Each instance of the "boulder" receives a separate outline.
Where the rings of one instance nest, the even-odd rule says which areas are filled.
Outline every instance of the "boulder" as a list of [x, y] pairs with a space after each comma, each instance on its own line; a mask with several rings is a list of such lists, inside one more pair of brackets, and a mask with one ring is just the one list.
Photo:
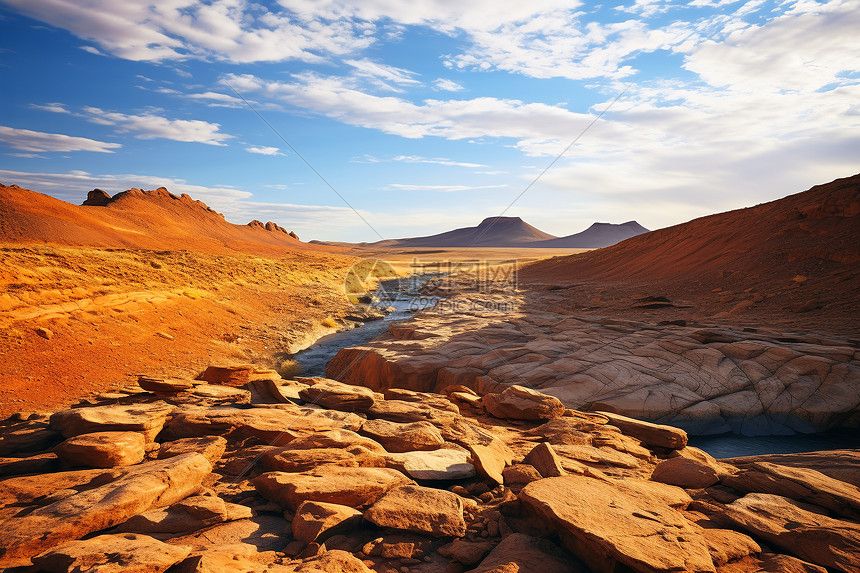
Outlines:
[[[355, 455], [346, 451], [332, 448], [299, 450], [293, 450], [282, 448], [265, 451], [260, 459], [261, 464], [265, 471], [300, 472], [313, 469], [323, 465], [333, 465], [345, 467], [358, 467], [359, 463]], [[384, 467], [384, 459], [380, 459], [380, 463]]]
[[117, 527], [116, 531], [123, 532], [146, 534], [166, 538], [189, 534], [201, 529], [217, 524], [252, 517], [252, 510], [247, 506], [225, 502], [220, 497], [199, 495], [189, 497], [168, 507], [152, 510], [136, 515]]
[[295, 539], [308, 543], [315, 542], [322, 542], [333, 535], [343, 533], [360, 525], [362, 518], [362, 512], [347, 506], [322, 502], [310, 501], [305, 501], [297, 508], [292, 523], [292, 532]]
[[474, 444], [468, 446], [471, 456], [471, 460], [479, 474], [488, 479], [492, 480], [498, 484], [502, 484], [504, 480], [502, 474], [503, 469], [513, 461], [514, 455], [510, 448], [499, 439], [497, 438], [487, 445], [481, 444]]
[[550, 541], [519, 533], [514, 533], [504, 538], [475, 569], [469, 570], [473, 573], [506, 573], [523, 572], [558, 573], [585, 573], [585, 569], [575, 564], [566, 553]]
[[253, 480], [253, 484], [264, 497], [294, 512], [304, 500], [319, 501], [359, 508], [371, 505], [385, 492], [397, 486], [411, 483], [411, 480], [397, 470], [382, 468], [354, 468], [334, 466], [321, 466], [312, 470], [299, 473], [275, 472], [265, 473]]
[[[375, 573], [360, 560], [348, 552], [340, 550], [330, 550], [316, 557], [294, 566], [294, 573]], [[274, 571], [271, 573], [278, 573]]]
[[357, 433], [349, 430], [341, 429], [320, 431], [299, 437], [291, 441], [284, 447], [288, 449], [294, 449], [339, 448], [349, 451], [351, 447], [358, 446], [377, 454], [384, 454], [389, 453], [379, 443], [371, 439], [361, 436]]
[[741, 559], [747, 556], [761, 553], [761, 547], [750, 537], [738, 531], [716, 528], [702, 528], [702, 533], [713, 561], [718, 566]]
[[376, 402], [367, 412], [368, 417], [372, 419], [381, 419], [393, 422], [404, 423], [423, 421], [431, 422], [438, 427], [450, 425], [456, 420], [458, 415], [448, 410], [436, 408], [423, 403], [411, 402], [400, 400], [386, 400]]
[[687, 443], [687, 435], [685, 431], [671, 426], [656, 424], [608, 412], [597, 412], [608, 419], [608, 423], [619, 428], [625, 434], [638, 439], [648, 446], [678, 450], [685, 447]]
[[391, 489], [377, 500], [364, 514], [365, 519], [379, 526], [402, 530], [439, 537], [463, 537], [466, 532], [466, 525], [463, 516], [463, 503], [460, 496], [445, 490], [412, 485], [403, 485]]
[[198, 453], [206, 457], [209, 461], [213, 465], [222, 458], [226, 450], [227, 442], [225, 438], [218, 436], [204, 436], [197, 438], [183, 438], [173, 441], [161, 444], [157, 455], [158, 459], [165, 459], [188, 453]]
[[679, 456], [662, 461], [656, 466], [651, 477], [652, 480], [689, 489], [697, 489], [709, 487], [719, 482], [720, 478], [716, 468], [702, 461]]
[[505, 486], [524, 486], [524, 485], [543, 478], [536, 468], [527, 464], [514, 464], [502, 470]]
[[140, 376], [137, 381], [138, 384], [142, 389], [159, 394], [174, 394], [189, 390], [201, 384], [201, 381], [181, 378], [160, 378], [145, 376]]
[[421, 392], [400, 388], [387, 388], [383, 393], [385, 400], [400, 400], [410, 402], [418, 402], [438, 409], [445, 410], [458, 414], [460, 413], [459, 409], [456, 404], [452, 403], [446, 395], [442, 394], [426, 392]]
[[[76, 491], [56, 501], [50, 502], [22, 515], [6, 520], [0, 534], [0, 561], [18, 558], [28, 558], [57, 545], [114, 526], [150, 509], [170, 505], [186, 497], [199, 489], [203, 480], [211, 471], [211, 465], [206, 458], [198, 454], [185, 454], [170, 459], [149, 462], [127, 467], [112, 481], [80, 492]], [[90, 477], [95, 470], [85, 470]]]
[[438, 429], [432, 423], [424, 421], [408, 423], [398, 423], [380, 419], [365, 421], [359, 433], [372, 439], [381, 444], [388, 452], [395, 453], [435, 450], [442, 446], [445, 441]]
[[82, 571], [93, 573], [162, 573], [188, 556], [191, 550], [188, 546], [167, 544], [148, 536], [130, 533], [103, 535], [80, 541], [72, 541], [61, 544], [33, 558], [34, 565], [41, 571], [52, 573], [70, 573]]
[[244, 365], [239, 366], [209, 366], [201, 374], [197, 376], [197, 380], [205, 381], [211, 384], [224, 385], [237, 387], [242, 386], [248, 382], [254, 369], [252, 366]]
[[302, 380], [313, 384], [299, 391], [299, 396], [304, 401], [330, 409], [348, 412], [365, 412], [373, 406], [375, 402], [374, 392], [368, 388], [346, 384], [337, 381], [324, 378], [306, 378]]
[[471, 567], [479, 564], [490, 551], [494, 548], [494, 543], [487, 541], [471, 541], [459, 538], [446, 545], [439, 548], [438, 553], [444, 557], [448, 557], [463, 565]]
[[858, 573], [860, 569], [860, 525], [847, 521], [838, 520], [813, 511], [812, 507], [778, 495], [751, 493], [725, 506], [721, 516], [737, 527], [804, 560], [827, 568], [849, 573]]
[[561, 461], [556, 453], [548, 442], [542, 442], [533, 448], [524, 458], [523, 462], [535, 468], [542, 477], [557, 477], [568, 473], [563, 469]]
[[249, 404], [251, 401], [251, 392], [247, 390], [230, 386], [213, 384], [202, 384], [189, 390], [188, 393], [197, 398], [202, 398], [207, 402], [217, 404], [227, 404], [231, 405], [244, 404]]
[[662, 572], [678, 571], [707, 572], [715, 571], [701, 528], [687, 520], [676, 508], [683, 508], [691, 500], [682, 489], [634, 478], [610, 482], [578, 475], [568, 475], [535, 481], [524, 487], [518, 496], [524, 506], [552, 530], [558, 531], [565, 546], [595, 571], [612, 571], [617, 562], [637, 571]]
[[392, 467], [404, 472], [410, 477], [417, 480], [440, 480], [444, 481], [466, 479], [476, 476], [476, 468], [469, 462], [470, 456], [466, 450], [447, 448], [442, 448], [434, 451], [418, 451], [399, 454], [389, 454], [386, 458], [388, 467]]
[[115, 432], [100, 432], [80, 435], [67, 439], [55, 448], [56, 455], [73, 466], [86, 466], [98, 468], [106, 468], [133, 465], [142, 462], [145, 456], [145, 443], [144, 434], [137, 432]]
[[0, 428], [0, 456], [7, 456], [20, 453], [46, 450], [63, 439], [61, 434], [55, 430], [51, 429], [47, 423], [40, 421], [26, 421]]
[[770, 493], [817, 505], [849, 519], [860, 522], [860, 487], [832, 478], [812, 469], [794, 468], [766, 462], [756, 462], [732, 475], [727, 476], [722, 480], [723, 484], [742, 492]]
[[173, 407], [161, 402], [151, 404], [111, 405], [76, 408], [63, 410], [54, 414], [50, 418], [51, 428], [58, 431], [67, 439], [78, 435], [109, 431], [128, 431], [141, 433], [147, 443], [152, 442], [162, 429]]
[[489, 393], [483, 396], [483, 405], [487, 412], [498, 418], [502, 418], [522, 420], [547, 420], [561, 417], [564, 413], [566, 408], [558, 398], [544, 394], [535, 390], [518, 385], [512, 385], [497, 393]]
[[299, 437], [311, 433], [333, 429], [358, 430], [361, 426], [363, 419], [354, 414], [318, 409], [304, 408], [284, 404], [277, 407], [260, 407], [247, 409], [229, 408], [199, 408], [186, 410], [173, 417], [167, 424], [164, 431], [166, 436], [172, 439], [213, 435], [222, 435], [229, 440], [240, 441], [250, 438], [255, 438], [269, 445], [285, 445]]

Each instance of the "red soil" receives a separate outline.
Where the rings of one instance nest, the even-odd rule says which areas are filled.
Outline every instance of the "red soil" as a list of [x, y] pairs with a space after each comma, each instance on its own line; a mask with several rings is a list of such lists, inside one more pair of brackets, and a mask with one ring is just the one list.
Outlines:
[[618, 309], [636, 307], [634, 298], [661, 297], [688, 302], [702, 314], [718, 314], [742, 317], [758, 317], [759, 322], [766, 321], [852, 334], [860, 332], [860, 197], [860, 175], [841, 179], [771, 202], [705, 217], [631, 238], [613, 246], [584, 253], [541, 261], [521, 269], [520, 280], [537, 288], [541, 285], [577, 285], [590, 288], [595, 303], [612, 298], [619, 299]]

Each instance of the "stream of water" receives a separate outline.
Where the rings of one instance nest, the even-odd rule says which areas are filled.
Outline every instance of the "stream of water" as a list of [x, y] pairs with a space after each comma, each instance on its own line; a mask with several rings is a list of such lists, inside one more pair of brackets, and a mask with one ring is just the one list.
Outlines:
[[[367, 322], [353, 329], [339, 332], [323, 337], [312, 346], [293, 356], [302, 367], [304, 376], [325, 376], [326, 365], [342, 348], [364, 344], [385, 332], [392, 323], [409, 319], [414, 312], [433, 306], [438, 298], [422, 296], [418, 291], [419, 287], [431, 277], [421, 276], [405, 280], [385, 281], [377, 292], [374, 301], [369, 306], [392, 309], [384, 318]], [[717, 458], [724, 458], [767, 454], [796, 453], [842, 449], [860, 449], [860, 429], [840, 429], [816, 434], [777, 435], [752, 437], [734, 434], [711, 436], [689, 436], [689, 445], [697, 447]]]

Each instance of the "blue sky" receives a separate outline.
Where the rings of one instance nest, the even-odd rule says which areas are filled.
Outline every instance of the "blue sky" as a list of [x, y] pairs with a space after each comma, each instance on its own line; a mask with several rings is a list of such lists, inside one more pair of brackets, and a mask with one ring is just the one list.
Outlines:
[[[499, 214], [518, 216], [552, 234], [569, 235], [596, 221], [619, 223], [633, 219], [655, 229], [707, 214], [759, 203], [860, 171], [860, 0], [811, 1], [649, 0], [612, 4], [549, 0], [285, 0], [262, 2], [251, 0], [0, 0], [0, 180], [79, 203], [94, 186], [114, 193], [133, 187], [151, 189], [160, 186], [201, 199], [236, 223], [273, 220], [308, 239], [368, 241], [441, 232]], [[330, 184], [333, 190], [290, 148], [290, 144]]]

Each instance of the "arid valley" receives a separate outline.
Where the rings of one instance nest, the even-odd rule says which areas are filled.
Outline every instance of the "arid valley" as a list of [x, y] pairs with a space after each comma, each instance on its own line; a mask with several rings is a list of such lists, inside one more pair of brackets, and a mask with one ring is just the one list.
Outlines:
[[[0, 187], [2, 357], [0, 372], [0, 566], [9, 571], [504, 573], [513, 572], [858, 572], [860, 565], [860, 178], [857, 174], [767, 203], [629, 237], [602, 248], [498, 246], [517, 231], [528, 240], [551, 241], [520, 220], [489, 220], [436, 247], [425, 241], [362, 245], [307, 243], [275, 223], [232, 224], [203, 203], [165, 189], [110, 194], [94, 190], [79, 206], [15, 186]], [[726, 458], [690, 444], [725, 434], [741, 440], [765, 436], [821, 436], [837, 447]], [[376, 336], [338, 343], [323, 373], [302, 373], [301, 351], [323, 337], [352, 335], [377, 324]], [[500, 243], [469, 247], [476, 234]]]

